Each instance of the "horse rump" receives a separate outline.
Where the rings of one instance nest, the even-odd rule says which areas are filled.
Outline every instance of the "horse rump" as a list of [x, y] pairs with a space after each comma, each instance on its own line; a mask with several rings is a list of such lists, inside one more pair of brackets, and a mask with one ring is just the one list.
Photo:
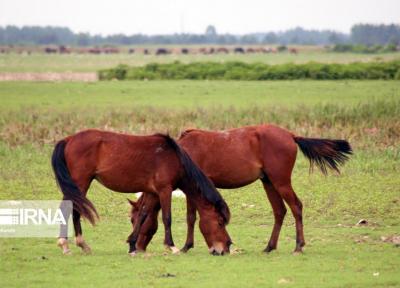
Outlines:
[[95, 224], [98, 214], [93, 204], [86, 198], [72, 179], [66, 163], [64, 151], [66, 146], [67, 142], [66, 140], [60, 140], [56, 145], [53, 152], [52, 157], [52, 165], [53, 169], [56, 179], [58, 185], [64, 196], [63, 199], [72, 201], [73, 205], [73, 209], [77, 211], [93, 225]]

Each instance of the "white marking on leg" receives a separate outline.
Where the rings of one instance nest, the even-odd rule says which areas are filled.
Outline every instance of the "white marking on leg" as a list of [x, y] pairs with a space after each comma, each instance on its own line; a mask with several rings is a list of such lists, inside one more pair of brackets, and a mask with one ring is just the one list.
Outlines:
[[171, 249], [173, 255], [174, 254], [179, 254], [180, 253], [180, 249], [175, 246], [170, 246], [172, 247], [168, 247]]
[[57, 244], [62, 250], [64, 255], [68, 255], [72, 253], [70, 249], [69, 250], [68, 240], [65, 238], [59, 238], [57, 242]]

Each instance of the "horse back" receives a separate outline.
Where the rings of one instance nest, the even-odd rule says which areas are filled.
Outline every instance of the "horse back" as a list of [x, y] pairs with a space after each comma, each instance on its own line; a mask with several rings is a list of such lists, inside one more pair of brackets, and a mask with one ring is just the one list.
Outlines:
[[262, 161], [260, 157], [260, 145], [256, 125], [223, 131], [209, 131], [193, 129], [183, 132], [178, 142], [189, 154], [191, 157], [219, 188], [235, 188], [244, 186], [258, 179], [261, 173]]
[[154, 192], [158, 190], [160, 186], [170, 185], [176, 182], [182, 173], [182, 169], [175, 152], [169, 147], [164, 138], [158, 135], [142, 136], [129, 135], [97, 130], [85, 130], [67, 138], [67, 145], [65, 153], [67, 164], [72, 174], [82, 176], [95, 178], [104, 185], [112, 190], [122, 192], [136, 192], [143, 191]]

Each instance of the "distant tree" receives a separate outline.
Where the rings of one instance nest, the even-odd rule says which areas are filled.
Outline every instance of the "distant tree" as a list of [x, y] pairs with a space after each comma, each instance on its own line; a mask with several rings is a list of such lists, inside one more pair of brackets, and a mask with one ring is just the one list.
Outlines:
[[395, 24], [387, 25], [383, 25], [361, 24], [357, 24], [352, 27], [351, 32], [351, 39], [353, 43], [358, 44], [362, 44], [370, 46], [378, 44], [383, 45], [391, 43], [396, 44], [400, 41], [400, 25], [393, 25]]
[[216, 29], [213, 25], [209, 25], [204, 34], [192, 34], [150, 35], [137, 34], [133, 35], [117, 34], [107, 36], [93, 35], [86, 33], [73, 33], [70, 29], [63, 27], [53, 27], [25, 26], [21, 28], [13, 26], [0, 27], [0, 45], [26, 44], [35, 45], [74, 45], [85, 46], [118, 45], [183, 44], [219, 44], [223, 45], [246, 44], [279, 44], [283, 45], [296, 44], [304, 45], [309, 44], [325, 45], [332, 44], [360, 44], [368, 46], [393, 44], [400, 45], [400, 25], [381, 25], [359, 24], [352, 27], [351, 34], [347, 34], [328, 30], [306, 30], [300, 27], [280, 32], [253, 33], [244, 35], [222, 34], [218, 34]]
[[89, 46], [90, 44], [90, 35], [87, 33], [80, 33], [77, 35], [76, 44], [79, 46]]
[[206, 42], [209, 43], [217, 43], [218, 41], [217, 39], [218, 37], [216, 29], [213, 25], [208, 25], [205, 32]]
[[215, 27], [216, 26], [210, 25], [208, 26], [207, 27], [205, 33], [206, 36], [211, 37], [209, 36], [215, 37], [217, 35], [217, 31]]
[[278, 38], [276, 34], [272, 32], [270, 32], [266, 34], [263, 39], [262, 42], [268, 44], [274, 44], [278, 43]]

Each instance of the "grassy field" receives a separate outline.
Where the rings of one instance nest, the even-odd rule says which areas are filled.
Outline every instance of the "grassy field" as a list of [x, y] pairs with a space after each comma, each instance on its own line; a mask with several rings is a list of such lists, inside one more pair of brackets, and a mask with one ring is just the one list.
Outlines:
[[[175, 255], [165, 252], [162, 243], [163, 229], [161, 225], [146, 254], [128, 258], [125, 240], [131, 229], [128, 217], [129, 206], [124, 195], [113, 193], [94, 182], [87, 196], [95, 203], [101, 216], [99, 224], [93, 228], [85, 221], [83, 228], [86, 239], [93, 249], [93, 255], [84, 255], [74, 246], [72, 256], [62, 256], [53, 239], [0, 239], [0, 287], [104, 286], [133, 287], [226, 287], [400, 287], [400, 247], [381, 238], [400, 234], [400, 81], [317, 81], [240, 82], [180, 81], [139, 82], [133, 81], [98, 83], [38, 83], [0, 82], [0, 199], [60, 199], [49, 162], [54, 141], [73, 132], [89, 127], [143, 134], [170, 131], [174, 137], [185, 128], [223, 129], [245, 125], [274, 122], [302, 136], [348, 138], [355, 150], [355, 154], [343, 169], [341, 175], [330, 174], [327, 178], [316, 172], [310, 175], [307, 161], [299, 154], [293, 177], [293, 185], [304, 206], [305, 235], [307, 244], [304, 254], [295, 256], [291, 254], [295, 244], [293, 216], [287, 213], [278, 250], [268, 255], [262, 253], [273, 226], [272, 212], [260, 182], [240, 189], [221, 191], [232, 211], [232, 222], [227, 228], [234, 242], [232, 255], [216, 258], [208, 255], [205, 243], [200, 233], [196, 231], [196, 248], [187, 254]], [[183, 246], [186, 228], [184, 198], [173, 198], [173, 233], [177, 246]], [[361, 219], [367, 219], [370, 224], [361, 227], [354, 225]]]
[[400, 53], [368, 54], [344, 53], [338, 53], [319, 51], [305, 51], [295, 55], [287, 53], [269, 54], [252, 54], [204, 55], [200, 54], [188, 55], [173, 55], [175, 54], [161, 56], [137, 54], [130, 55], [125, 53], [121, 54], [107, 55], [94, 55], [82, 54], [60, 55], [33, 54], [29, 55], [9, 54], [0, 54], [0, 72], [95, 72], [100, 69], [111, 68], [119, 64], [126, 64], [132, 66], [142, 66], [146, 64], [155, 62], [160, 63], [167, 63], [179, 60], [184, 63], [202, 61], [233, 61], [256, 62], [271, 64], [280, 64], [289, 62], [298, 63], [306, 63], [312, 61], [326, 63], [341, 63], [379, 61], [388, 61], [400, 58]]

